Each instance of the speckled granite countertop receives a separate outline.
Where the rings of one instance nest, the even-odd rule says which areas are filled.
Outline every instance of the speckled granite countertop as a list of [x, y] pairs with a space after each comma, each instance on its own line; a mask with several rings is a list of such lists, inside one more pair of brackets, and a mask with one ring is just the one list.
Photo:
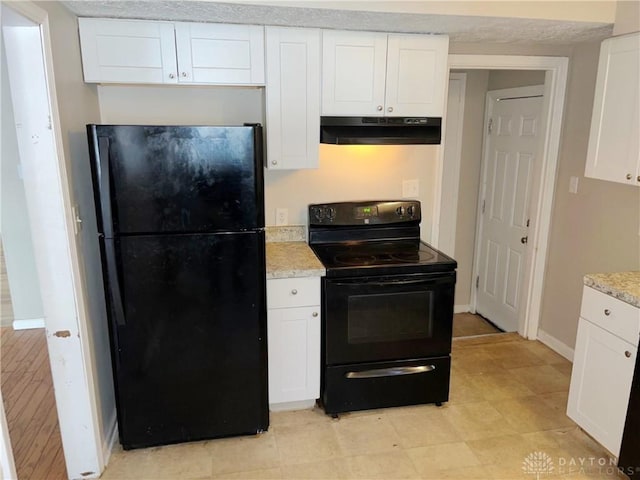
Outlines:
[[308, 243], [297, 241], [289, 241], [285, 242], [266, 242], [266, 279], [281, 278], [324, 276], [326, 272], [324, 267], [307, 244]]
[[604, 273], [590, 274], [584, 275], [584, 284], [606, 294], [613, 296], [613, 297], [640, 308], [640, 271], [633, 271], [629, 272]]

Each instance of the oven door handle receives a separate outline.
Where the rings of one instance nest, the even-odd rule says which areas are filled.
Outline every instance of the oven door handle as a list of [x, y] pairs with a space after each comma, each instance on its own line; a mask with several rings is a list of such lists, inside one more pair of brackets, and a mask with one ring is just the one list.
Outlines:
[[372, 286], [378, 286], [382, 287], [389, 286], [417, 285], [437, 284], [439, 279], [431, 278], [426, 279], [421, 279], [404, 280], [384, 281], [366, 281], [340, 282], [331, 282], [335, 285], [340, 286], [349, 286], [354, 284]]
[[360, 379], [371, 378], [386, 377], [408, 375], [430, 372], [437, 368], [433, 365], [424, 365], [420, 366], [390, 367], [389, 368], [375, 369], [360, 371], [355, 371], [347, 372], [344, 376], [348, 379]]

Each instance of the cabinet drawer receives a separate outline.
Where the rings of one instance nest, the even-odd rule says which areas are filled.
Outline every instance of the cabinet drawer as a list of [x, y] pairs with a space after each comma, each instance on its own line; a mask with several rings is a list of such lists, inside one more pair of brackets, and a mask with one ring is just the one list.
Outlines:
[[291, 307], [320, 305], [320, 277], [308, 277], [303, 278], [269, 279], [267, 282], [267, 304], [269, 309], [278, 308], [286, 308]]
[[589, 287], [585, 286], [583, 290], [583, 297], [581, 307], [581, 316], [607, 331], [632, 344], [637, 347], [640, 333], [640, 309]]

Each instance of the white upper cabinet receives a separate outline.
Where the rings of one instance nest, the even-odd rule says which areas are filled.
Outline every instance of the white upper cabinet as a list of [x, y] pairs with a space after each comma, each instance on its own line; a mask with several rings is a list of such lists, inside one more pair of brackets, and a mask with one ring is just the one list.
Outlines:
[[272, 169], [286, 169], [317, 168], [319, 152], [320, 88], [320, 31], [316, 29], [306, 29], [275, 27], [267, 27], [265, 32], [266, 38], [266, 134], [267, 168]]
[[167, 22], [78, 18], [84, 76], [85, 82], [140, 83], [177, 83], [176, 55], [173, 23]]
[[211, 24], [80, 18], [79, 25], [84, 77], [86, 82], [105, 83], [162, 83], [256, 85], [264, 85], [264, 29], [260, 26]]
[[601, 47], [586, 165], [585, 176], [605, 180], [640, 186], [640, 124], [639, 120], [640, 100], [640, 33], [605, 39]]
[[322, 115], [335, 116], [363, 115], [370, 116], [423, 116], [442, 117], [447, 75], [448, 36], [411, 35], [342, 31], [323, 31], [323, 48]]
[[176, 23], [175, 28], [179, 83], [213, 84], [256, 85], [264, 84], [264, 30], [262, 26], [246, 25], [232, 25], [197, 23]]

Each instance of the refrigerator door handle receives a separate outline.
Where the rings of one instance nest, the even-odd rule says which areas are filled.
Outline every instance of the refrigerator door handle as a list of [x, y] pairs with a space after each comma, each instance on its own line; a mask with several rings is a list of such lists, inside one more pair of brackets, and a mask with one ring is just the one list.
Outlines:
[[126, 326], [126, 320], [123, 303], [116, 258], [115, 245], [114, 240], [104, 242], [105, 250], [107, 276], [109, 281], [107, 287], [110, 293], [110, 298], [112, 305], [112, 311], [115, 316], [116, 326]]
[[99, 161], [99, 177], [100, 199], [102, 215], [102, 220], [105, 237], [110, 238], [113, 236], [113, 221], [111, 205], [111, 185], [109, 159], [110, 147], [108, 137], [98, 137]]

